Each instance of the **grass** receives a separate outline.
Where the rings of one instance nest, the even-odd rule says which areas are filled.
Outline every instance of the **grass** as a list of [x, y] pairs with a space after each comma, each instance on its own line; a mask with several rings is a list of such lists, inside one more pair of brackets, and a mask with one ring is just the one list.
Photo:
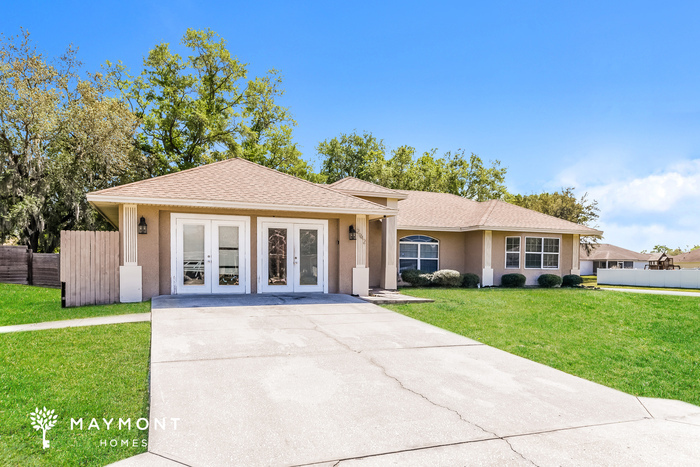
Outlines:
[[0, 326], [34, 323], [39, 322], [124, 314], [150, 312], [150, 302], [88, 306], [69, 308], [61, 308], [60, 290], [56, 289], [30, 286], [0, 283]]
[[[650, 290], [671, 291], [694, 292], [700, 292], [700, 289], [686, 288], [677, 288], [655, 287], [636, 286], [618, 285], [611, 285], [603, 284], [599, 287], [612, 288], [624, 288], [631, 289]], [[582, 276], [584, 286], [598, 286], [597, 281], [597, 275], [589, 275], [587, 276]]]
[[407, 295], [435, 299], [434, 303], [391, 305], [387, 308], [479, 341], [503, 350], [613, 388], [639, 396], [678, 399], [700, 406], [700, 299], [692, 297], [623, 293], [611, 291], [576, 289], [406, 289], [401, 290]]
[[[147, 440], [148, 432], [131, 429], [105, 431], [102, 418], [131, 418], [133, 423], [141, 417], [148, 419], [148, 383], [150, 340], [150, 323], [130, 323], [123, 324], [0, 334], [0, 465], [45, 466], [67, 465], [100, 466], [146, 451], [141, 443]], [[58, 417], [56, 425], [45, 433], [50, 445], [49, 449], [42, 449], [42, 432], [33, 430], [29, 417], [30, 411], [44, 407], [55, 410]], [[99, 445], [102, 439], [129, 439], [130, 446], [105, 447]], [[70, 429], [72, 418], [77, 419], [84, 418], [84, 430]], [[101, 431], [87, 429], [92, 417], [100, 420]]]

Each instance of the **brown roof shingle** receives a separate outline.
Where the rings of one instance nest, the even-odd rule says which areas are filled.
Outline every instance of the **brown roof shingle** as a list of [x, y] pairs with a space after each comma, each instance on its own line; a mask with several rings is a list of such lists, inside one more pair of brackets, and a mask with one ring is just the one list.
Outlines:
[[88, 201], [103, 201], [123, 199], [119, 202], [161, 201], [165, 204], [174, 204], [180, 202], [188, 204], [199, 203], [199, 205], [229, 203], [245, 205], [260, 205], [261, 209], [277, 207], [283, 208], [298, 207], [316, 211], [320, 210], [363, 213], [368, 212], [392, 214], [394, 211], [381, 205], [339, 192], [331, 188], [312, 183], [240, 158], [235, 158], [165, 175], [99, 191], [88, 194]]
[[601, 235], [600, 231], [498, 200], [479, 202], [451, 194], [399, 190], [407, 195], [407, 199], [399, 201], [399, 211], [397, 223], [400, 228], [428, 228], [458, 230], [487, 230], [546, 231], [592, 235]]
[[700, 262], [700, 249], [696, 249], [689, 252], [680, 254], [672, 257], [675, 264], [683, 262]]
[[647, 254], [640, 253], [609, 244], [598, 244], [593, 246], [590, 254], [586, 252], [585, 248], [581, 245], [580, 254], [580, 260], [596, 260], [643, 261], [647, 261], [650, 259], [657, 259], [658, 253], [656, 256]]
[[351, 193], [355, 193], [371, 195], [375, 195], [379, 197], [404, 199], [405, 195], [399, 191], [391, 189], [369, 182], [352, 177], [347, 177], [330, 184], [329, 186], [339, 191]]

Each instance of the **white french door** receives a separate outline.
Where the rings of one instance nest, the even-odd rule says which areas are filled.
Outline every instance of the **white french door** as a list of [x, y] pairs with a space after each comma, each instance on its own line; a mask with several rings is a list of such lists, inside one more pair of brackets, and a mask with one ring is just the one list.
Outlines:
[[327, 221], [294, 219], [275, 219], [269, 218], [258, 220], [258, 282], [259, 290], [264, 293], [285, 292], [327, 292]]
[[179, 214], [173, 214], [171, 220], [172, 224], [173, 254], [172, 262], [174, 283], [173, 292], [178, 294], [195, 293], [205, 294], [212, 293], [250, 293], [249, 272], [249, 247], [248, 234], [249, 219], [235, 216], [210, 216]]

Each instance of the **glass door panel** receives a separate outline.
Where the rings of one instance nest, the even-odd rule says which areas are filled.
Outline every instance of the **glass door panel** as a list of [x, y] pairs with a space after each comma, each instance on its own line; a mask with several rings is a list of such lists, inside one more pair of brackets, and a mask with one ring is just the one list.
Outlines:
[[284, 286], [288, 285], [287, 269], [288, 255], [288, 229], [284, 228], [270, 228], [268, 231], [268, 286]]
[[239, 275], [240, 271], [239, 254], [239, 228], [236, 226], [219, 226], [218, 231], [218, 257], [219, 261], [218, 268], [218, 285], [223, 286], [234, 286], [239, 285]]
[[211, 260], [209, 232], [209, 222], [205, 221], [188, 220], [180, 219], [177, 223], [177, 288], [179, 293], [209, 293], [211, 289]]
[[316, 229], [299, 229], [299, 256], [298, 260], [299, 264], [299, 285], [318, 285], [318, 274], [319, 270], [318, 265], [318, 237], [319, 231]]
[[246, 244], [244, 236], [245, 227], [243, 223], [235, 221], [223, 221], [213, 220], [212, 225], [212, 255], [213, 259], [212, 270], [213, 274], [212, 293], [245, 293], [247, 281], [244, 262], [246, 257]]
[[205, 284], [206, 273], [205, 268], [205, 225], [183, 225], [183, 286], [200, 286]]
[[324, 229], [323, 225], [301, 223], [294, 226], [295, 237], [294, 242], [294, 291], [303, 292], [322, 292], [324, 288], [323, 280], [324, 276], [324, 250], [323, 246], [324, 238]]

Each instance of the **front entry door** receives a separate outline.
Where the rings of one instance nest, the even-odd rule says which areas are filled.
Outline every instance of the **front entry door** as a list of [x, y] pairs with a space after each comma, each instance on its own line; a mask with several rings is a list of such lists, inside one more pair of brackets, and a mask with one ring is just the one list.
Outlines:
[[291, 292], [325, 292], [326, 273], [325, 269], [326, 241], [325, 234], [326, 224], [316, 221], [290, 222], [266, 221], [261, 223], [261, 231], [259, 247], [259, 254], [262, 261], [259, 270], [261, 291], [274, 293]]
[[244, 293], [249, 289], [247, 273], [247, 223], [242, 220], [227, 219], [222, 216], [221, 218], [205, 219], [194, 217], [175, 218], [175, 240], [176, 245], [174, 263], [176, 268], [175, 281], [175, 292], [179, 294], [188, 293]]

